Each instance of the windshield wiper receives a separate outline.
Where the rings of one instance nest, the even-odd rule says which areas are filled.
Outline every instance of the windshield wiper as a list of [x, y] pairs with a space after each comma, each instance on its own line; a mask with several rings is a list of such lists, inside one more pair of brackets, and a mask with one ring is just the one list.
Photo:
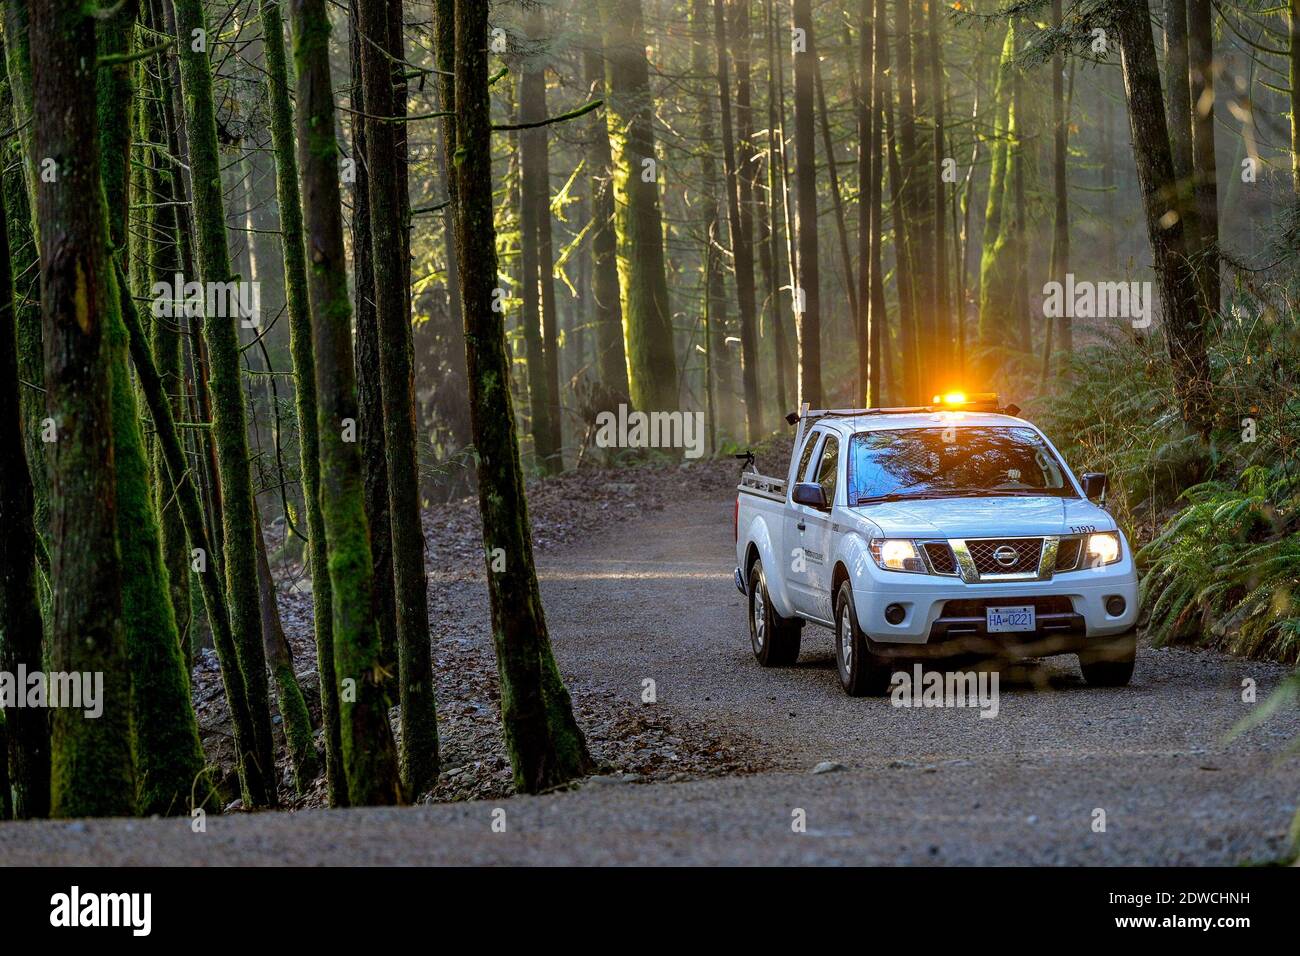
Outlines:
[[992, 489], [944, 489], [912, 493], [897, 492], [883, 495], [858, 497], [855, 506], [904, 500], [931, 500], [953, 498], [999, 497], [1062, 497], [1051, 493], [1049, 489], [1036, 490]]

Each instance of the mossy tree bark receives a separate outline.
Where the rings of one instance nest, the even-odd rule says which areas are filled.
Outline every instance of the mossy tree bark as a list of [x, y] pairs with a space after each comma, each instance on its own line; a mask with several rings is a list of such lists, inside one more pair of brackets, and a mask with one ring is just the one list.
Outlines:
[[[1016, 46], [1017, 27], [1013, 23], [1008, 26], [997, 68], [992, 109], [991, 158], [980, 269], [980, 285], [978, 329], [980, 345], [986, 350], [1000, 348], [1016, 340], [1015, 318], [1012, 307], [1018, 253], [1012, 222], [1012, 191], [1013, 169], [1018, 160], [1018, 118], [1011, 74]], [[980, 373], [986, 379], [995, 370], [987, 367]]]
[[390, 507], [398, 635], [402, 780], [412, 797], [432, 788], [438, 773], [438, 750], [422, 526], [418, 482], [409, 285], [407, 280], [401, 186], [398, 181], [399, 153], [393, 118], [396, 114], [394, 78], [402, 59], [401, 49], [393, 49], [387, 4], [379, 0], [358, 0], [370, 212]]
[[653, 96], [650, 88], [641, 0], [601, 0], [607, 71], [606, 115], [612, 149], [618, 265], [631, 402], [644, 411], [675, 409], [678, 404], [678, 381], [665, 262], [653, 118]]
[[[352, 113], [351, 120], [354, 173], [351, 224], [355, 306], [354, 367], [372, 372], [358, 376], [358, 432], [362, 456], [365, 490], [365, 502], [374, 572], [373, 589], [376, 622], [379, 629], [384, 668], [393, 674], [398, 672], [397, 630], [386, 448], [383, 418], [383, 400], [380, 376], [373, 372], [380, 367], [375, 285], [371, 239], [370, 207], [364, 117]], [[361, 74], [359, 21], [356, 11], [356, 0], [352, 0], [350, 23], [351, 102], [358, 108], [364, 99]]]
[[[550, 206], [548, 128], [542, 127], [519, 130], [520, 206], [519, 214], [522, 278], [523, 319], [526, 337], [532, 433], [536, 460], [544, 474], [557, 473], [563, 469], [559, 383]], [[541, 9], [536, 7], [527, 14], [526, 31], [533, 49], [520, 62], [519, 101], [519, 122], [538, 123], [546, 118], [545, 55], [538, 48], [544, 27]]]
[[[740, 330], [742, 375], [748, 441], [756, 442], [761, 434], [761, 406], [758, 395], [757, 360], [757, 328], [753, 249], [749, 202], [749, 173], [738, 171], [737, 148], [732, 112], [729, 52], [723, 0], [713, 0], [713, 22], [719, 94], [722, 148], [729, 233], [736, 284]], [[714, 367], [727, 367], [724, 350], [715, 350]], [[738, 67], [742, 62], [747, 75], [748, 61], [737, 56]], [[737, 44], [748, 47], [747, 35]], [[744, 84], [748, 98], [748, 76], [744, 75]], [[702, 17], [699, 29], [706, 28]], [[727, 394], [727, 405], [733, 399]]]
[[[586, 157], [589, 172], [590, 210], [592, 219], [590, 252], [592, 281], [591, 296], [595, 329], [596, 366], [601, 383], [612, 393], [625, 399], [630, 396], [622, 320], [618, 273], [613, 182], [613, 164], [606, 118], [602, 110], [591, 116]], [[591, 97], [603, 97], [606, 68], [600, 34], [598, 28], [589, 36], [589, 46], [584, 52], [584, 76]], [[590, 17], [599, 25], [597, 13], [588, 13]]]
[[[700, 208], [699, 217], [703, 225], [703, 252], [701, 260], [704, 283], [706, 327], [706, 369], [710, 436], [715, 436], [715, 425], [732, 435], [737, 418], [733, 411], [737, 405], [731, 362], [726, 360], [728, 319], [725, 273], [721, 257], [712, 253], [712, 244], [721, 242], [722, 226], [716, 197], [720, 187], [715, 156], [719, 144], [715, 134], [713, 103], [720, 86], [724, 102], [730, 95], [724, 80], [715, 84], [709, 75], [711, 71], [709, 36], [715, 30], [708, 0], [693, 0], [691, 7], [692, 46], [691, 51], [692, 72], [697, 79], [696, 99], [699, 129], [699, 157], [702, 187], [698, 201]], [[726, 75], [721, 42], [714, 45], [719, 54], [718, 76]], [[724, 113], [730, 108], [723, 102]]]
[[799, 403], [809, 403], [813, 408], [820, 407], [822, 399], [821, 379], [820, 318], [814, 94], [814, 65], [815, 51], [810, 0], [793, 0], [792, 15], [794, 30], [803, 32], [805, 47], [794, 55], [794, 96], [797, 208], [798, 222], [798, 293], [802, 300], [798, 326], [799, 350]]
[[[502, 319], [492, 306], [498, 281], [490, 163], [490, 120], [486, 46], [488, 3], [484, 0], [455, 0], [455, 101], [457, 105], [457, 149], [452, 165], [456, 181], [456, 236], [470, 386], [474, 442], [479, 454], [479, 499], [495, 649], [500, 680], [502, 720], [517, 790], [537, 792], [586, 774], [591, 760], [552, 654], [534, 568], [528, 517], [509, 388], [509, 367]], [[504, 567], [493, 555], [504, 555]]]
[[51, 815], [58, 817], [130, 815], [135, 809], [135, 768], [131, 745], [130, 678], [122, 620], [122, 572], [117, 543], [112, 371], [107, 337], [112, 290], [106, 216], [96, 140], [96, 58], [94, 21], [83, 8], [57, 0], [37, 0], [31, 4], [34, 155], [54, 160], [55, 182], [42, 182], [35, 195], [39, 223], [47, 413], [58, 431], [52, 454], [52, 575], [57, 584], [53, 602], [52, 663], [54, 671], [103, 673], [102, 713], [93, 719], [81, 708], [61, 707], [54, 709], [51, 740]]
[[111, 370], [117, 506], [117, 540], [122, 562], [122, 612], [131, 678], [132, 730], [136, 760], [139, 810], [147, 814], [186, 813], [205, 765], [172, 603], [168, 573], [163, 561], [161, 532], [150, 483], [149, 459], [140, 430], [136, 393], [130, 375], [128, 333], [121, 312], [122, 295], [128, 256], [128, 210], [131, 190], [132, 106], [135, 91], [129, 61], [137, 6], [128, 2], [96, 27], [101, 55], [117, 57], [117, 62], [100, 69], [97, 96], [97, 122], [102, 180], [106, 199], [110, 254], [121, 267], [108, 273], [107, 338]]
[[[261, 631], [260, 602], [256, 566], [256, 526], [241, 380], [237, 317], [205, 315], [203, 327], [209, 355], [213, 426], [220, 476], [225, 571], [232, 627], [252, 723], [254, 753], [247, 777], [253, 806], [274, 806], [277, 800], [266, 663]], [[209, 32], [200, 0], [174, 0], [190, 164], [200, 277], [206, 284], [237, 281], [231, 270], [222, 199], [220, 163], [208, 52], [215, 38]]]
[[0, 179], [9, 231], [9, 248], [14, 287], [18, 349], [18, 375], [24, 386], [20, 391], [27, 459], [33, 487], [35, 527], [39, 536], [48, 534], [49, 502], [48, 448], [40, 437], [39, 423], [44, 417], [44, 364], [41, 333], [38, 251], [31, 198], [34, 194], [32, 144], [31, 93], [27, 0], [6, 0], [4, 7], [4, 45], [5, 82], [0, 90], [0, 123], [7, 129], [15, 129], [19, 134], [0, 143]]
[[[0, 536], [0, 670], [14, 675], [21, 666], [31, 673], [44, 670], [42, 658], [42, 620], [38, 596], [33, 492], [24, 443], [17, 340], [14, 316], [14, 295], [4, 208], [0, 206], [0, 526], [5, 530]], [[12, 812], [19, 818], [45, 817], [49, 809], [50, 763], [48, 714], [39, 708], [17, 707], [0, 717], [6, 727], [7, 745], [0, 758], [5, 773], [3, 798], [8, 799], [11, 785], [14, 793]]]
[[[161, 57], [152, 57], [138, 63], [142, 95], [137, 98], [140, 146], [136, 168], [142, 192], [144, 228], [137, 257], [141, 277], [137, 291], [142, 294], [158, 283], [172, 284], [175, 273], [181, 271], [176, 206], [177, 190], [174, 168], [160, 145], [168, 140], [161, 107], [166, 63]], [[172, 607], [186, 675], [190, 673], [192, 654], [191, 571], [183, 518], [167, 473], [167, 466], [158, 442], [153, 441], [149, 476], [159, 525], [164, 566], [166, 570]], [[184, 403], [184, 383], [181, 366], [181, 339], [179, 319], [156, 319], [149, 330], [151, 351], [174, 415], [182, 414]], [[143, 20], [153, 28], [149, 7], [143, 9]]]
[[244, 684], [240, 670], [222, 581], [221, 562], [215, 548], [210, 545], [205, 518], [194, 477], [179, 439], [171, 405], [133, 301], [119, 280], [122, 316], [128, 334], [131, 357], [155, 428], [159, 451], [165, 463], [169, 481], [166, 493], [175, 500], [180, 510], [191, 552], [206, 555], [206, 569], [197, 575], [204, 607], [221, 670], [224, 692], [231, 715], [237, 766], [244, 798], [250, 805], [249, 776], [257, 773], [256, 767], [248, 764], [244, 756], [252, 753], [253, 730]]
[[372, 588], [373, 571], [365, 511], [362, 465], [359, 450], [345, 435], [349, 423], [355, 424], [358, 410], [350, 331], [351, 310], [346, 277], [334, 107], [329, 62], [330, 25], [325, 0], [293, 0], [291, 5], [296, 79], [297, 133], [309, 261], [309, 296], [314, 349], [321, 464], [321, 504], [327, 539], [333, 611], [334, 677], [339, 690], [342, 751], [349, 801], [354, 805], [401, 803], [403, 796], [397, 753], [388, 719], [391, 680], [382, 666], [379, 636], [375, 621]]
[[[301, 201], [289, 84], [281, 0], [259, 0], [275, 166], [286, 305], [294, 377], [295, 405], [299, 433], [300, 459], [312, 580], [314, 630], [318, 661], [332, 649], [332, 606], [325, 531], [320, 502], [320, 467], [315, 374]], [[332, 805], [338, 805], [347, 789], [342, 773], [337, 687], [322, 671], [320, 685], [328, 786]], [[310, 718], [295, 679], [291, 688], [292, 668], [285, 673], [282, 659], [272, 661], [288, 738], [291, 719], [300, 738], [304, 722], [310, 746]], [[308, 777], [308, 752], [290, 738], [300, 790]], [[294, 713], [285, 715], [286, 703]]]

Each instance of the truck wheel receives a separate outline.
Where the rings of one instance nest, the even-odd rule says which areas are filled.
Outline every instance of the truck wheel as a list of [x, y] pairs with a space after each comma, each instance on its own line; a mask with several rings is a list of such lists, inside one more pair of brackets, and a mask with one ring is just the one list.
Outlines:
[[759, 663], [765, 667], [788, 666], [796, 662], [800, 650], [802, 621], [780, 617], [775, 610], [769, 596], [761, 561], [755, 561], [750, 570], [748, 586], [749, 627], [753, 652]]
[[1117, 687], [1129, 684], [1134, 670], [1136, 651], [1136, 632], [1130, 632], [1117, 639], [1109, 639], [1078, 654], [1084, 680], [1091, 686], [1102, 687]]
[[842, 687], [851, 696], [882, 696], [888, 689], [892, 667], [889, 660], [873, 650], [873, 641], [860, 629], [853, 601], [851, 584], [843, 582], [836, 597], [836, 618], [835, 637], [837, 669]]

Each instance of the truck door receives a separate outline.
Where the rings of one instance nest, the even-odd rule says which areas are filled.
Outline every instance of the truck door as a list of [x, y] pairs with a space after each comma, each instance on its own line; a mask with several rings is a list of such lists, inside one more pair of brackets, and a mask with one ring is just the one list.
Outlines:
[[[800, 614], [828, 622], [832, 616], [829, 600], [829, 562], [831, 547], [831, 515], [816, 508], [791, 502], [787, 513], [785, 535], [786, 549], [791, 562], [788, 574], [792, 604]], [[838, 440], [834, 435], [822, 433], [819, 446], [811, 457], [813, 464], [799, 475], [800, 480], [823, 484], [829, 502], [833, 504], [837, 488]]]

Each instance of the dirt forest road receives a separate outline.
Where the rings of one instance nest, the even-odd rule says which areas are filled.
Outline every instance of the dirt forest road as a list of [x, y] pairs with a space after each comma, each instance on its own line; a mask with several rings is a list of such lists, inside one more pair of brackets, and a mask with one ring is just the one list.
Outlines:
[[[1252, 707], [1242, 701], [1243, 679], [1254, 679], [1261, 702], [1286, 674], [1286, 668], [1185, 649], [1142, 649], [1133, 686], [1101, 691], [1083, 686], [1074, 658], [1060, 658], [1003, 673], [997, 718], [982, 720], [977, 709], [901, 709], [884, 699], [850, 699], [837, 686], [829, 633], [809, 628], [797, 667], [764, 671], [749, 654], [742, 598], [731, 583], [731, 500], [720, 493], [701, 499], [684, 494], [677, 504], [545, 556], [539, 562], [557, 656], [571, 683], [626, 699], [626, 708], [654, 707], [696, 725], [702, 720], [772, 769], [755, 774], [643, 783], [608, 776], [557, 794], [390, 809], [326, 810], [210, 817], [205, 833], [193, 833], [188, 819], [23, 823], [0, 826], [0, 861], [15, 864], [608, 864], [1230, 864], [1277, 859], [1282, 853], [1300, 789], [1300, 757], [1284, 755], [1300, 732], [1300, 714], [1292, 707], [1228, 743], [1225, 735]], [[654, 681], [655, 703], [641, 702], [646, 679]], [[813, 773], [825, 761], [842, 767]]]

